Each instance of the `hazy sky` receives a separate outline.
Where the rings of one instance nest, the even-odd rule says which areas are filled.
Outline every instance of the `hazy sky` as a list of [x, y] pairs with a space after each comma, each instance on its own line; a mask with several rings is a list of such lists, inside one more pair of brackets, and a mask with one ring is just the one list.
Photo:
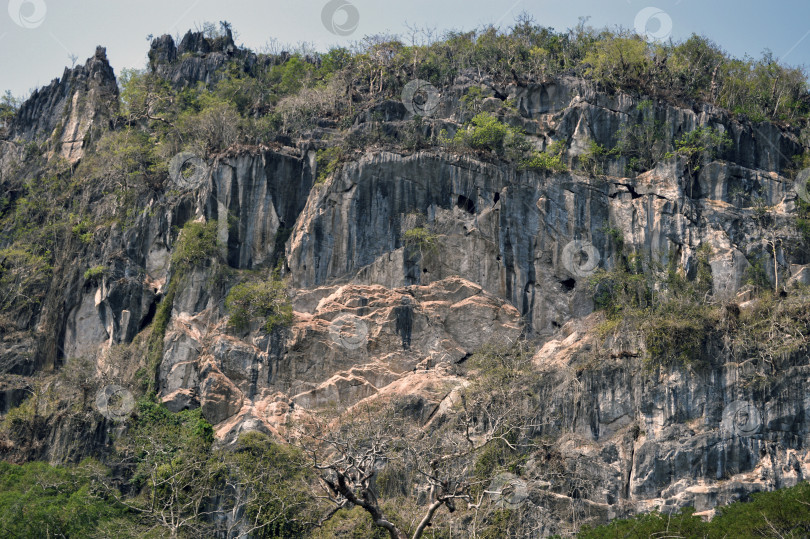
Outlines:
[[19, 96], [60, 76], [74, 54], [82, 64], [99, 44], [107, 47], [108, 56], [117, 74], [125, 67], [144, 67], [148, 49], [147, 34], [181, 34], [205, 21], [229, 20], [238, 34], [236, 43], [259, 49], [272, 38], [283, 44], [311, 43], [321, 50], [333, 45], [347, 45], [367, 35], [383, 32], [405, 34], [405, 24], [466, 30], [489, 23], [508, 28], [522, 10], [532, 14], [538, 23], [561, 31], [576, 25], [579, 16], [590, 16], [589, 24], [596, 27], [608, 26], [637, 27], [651, 35], [684, 39], [692, 33], [705, 34], [732, 54], [758, 56], [765, 48], [792, 65], [810, 65], [810, 0], [774, 0], [765, 3], [748, 0], [530, 0], [414, 0], [398, 2], [379, 0], [233, 0], [226, 2], [210, 0], [2, 0], [8, 9], [0, 11], [0, 91], [10, 90]]

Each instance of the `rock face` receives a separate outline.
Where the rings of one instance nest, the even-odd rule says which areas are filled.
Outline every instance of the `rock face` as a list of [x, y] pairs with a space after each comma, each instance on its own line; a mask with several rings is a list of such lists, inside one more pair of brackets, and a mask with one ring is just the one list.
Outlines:
[[[535, 354], [534, 362], [540, 373], [540, 396], [548, 405], [539, 421], [546, 436], [565, 435], [559, 454], [568, 473], [555, 481], [551, 471], [537, 464], [531, 473], [530, 485], [551, 482], [550, 486], [532, 491], [532, 500], [541, 512], [551, 499], [566, 500], [578, 518], [587, 519], [600, 513], [605, 519], [660, 507], [664, 511], [692, 505], [699, 513], [736, 500], [752, 492], [790, 486], [806, 479], [810, 470], [806, 387], [810, 373], [807, 354], [800, 352], [779, 362], [782, 373], [763, 387], [750, 384], [751, 369], [727, 359], [721, 343], [714, 343], [708, 354], [714, 358], [703, 370], [695, 371], [678, 368], [649, 368], [642, 365], [643, 345], [628, 336], [610, 337], [606, 340], [594, 336], [593, 325], [599, 318], [595, 314], [583, 320], [566, 324], [557, 338], [549, 341]], [[582, 368], [582, 357], [599, 357], [596, 367]], [[558, 532], [566, 526], [549, 528]]]
[[223, 36], [215, 38], [206, 37], [202, 32], [188, 31], [177, 46], [170, 35], [163, 35], [153, 40], [148, 54], [150, 70], [177, 88], [192, 86], [199, 82], [211, 86], [226, 76], [222, 69], [230, 62], [234, 62], [247, 72], [256, 64], [257, 59], [255, 54], [236, 48], [231, 31], [227, 30]]
[[98, 47], [94, 56], [86, 61], [85, 65], [65, 70], [61, 79], [54, 79], [50, 85], [36, 90], [21, 107], [10, 129], [10, 139], [39, 140], [50, 139], [54, 145], [54, 151], [73, 164], [82, 157], [86, 137], [92, 126], [104, 127], [104, 121], [117, 111], [118, 101], [118, 90], [115, 76], [106, 56], [106, 49]]
[[[567, 141], [569, 164], [582, 157], [592, 141], [612, 147], [619, 127], [641, 121], [646, 113], [663, 124], [669, 141], [699, 126], [713, 126], [729, 134], [734, 144], [694, 175], [679, 160], [666, 160], [646, 173], [628, 177], [623, 157], [605, 164], [605, 174], [531, 172], [473, 154], [461, 156], [440, 148], [409, 153], [375, 148], [354, 159], [317, 185], [315, 146], [237, 149], [209, 160], [199, 186], [169, 185], [172, 194], [152, 194], [126, 228], [114, 223], [77, 267], [65, 269], [64, 289], [53, 291], [50, 309], [37, 320], [37, 335], [0, 340], [5, 375], [28, 375], [78, 357], [92, 358], [99, 370], [110, 368], [110, 354], [148, 330], [177, 273], [171, 262], [179, 227], [190, 220], [216, 221], [223, 263], [233, 272], [281, 267], [290, 284], [294, 323], [267, 334], [258, 323], [241, 333], [229, 327], [223, 281], [216, 281], [212, 263], [190, 271], [174, 298], [157, 374], [159, 396], [172, 411], [199, 407], [224, 442], [249, 429], [280, 434], [289, 415], [395, 396], [411, 398], [414, 419], [423, 425], [447, 410], [449, 395], [467, 382], [452, 368], [487, 343], [506, 344], [525, 336], [536, 345], [537, 390], [547, 405], [540, 417], [541, 433], [559, 440], [545, 460], [526, 463], [530, 493], [527, 507], [548, 533], [564, 531], [587, 518], [602, 519], [656, 507], [694, 505], [702, 511], [752, 491], [790, 485], [810, 473], [810, 401], [802, 388], [810, 381], [810, 361], [806, 354], [783, 358], [784, 370], [763, 389], [750, 385], [730, 352], [717, 343], [708, 368], [699, 372], [680, 367], [648, 371], [642, 363], [643, 347], [637, 340], [599, 337], [588, 280], [592, 268], [617, 265], [618, 237], [648, 264], [674, 265], [693, 276], [701, 244], [712, 246], [709, 262], [717, 297], [732, 297], [753, 259], [768, 255], [768, 239], [799, 242], [794, 224], [796, 193], [784, 170], [803, 148], [796, 130], [741, 122], [713, 107], [680, 108], [659, 103], [644, 114], [631, 96], [602, 94], [584, 81], [565, 78], [550, 84], [504, 87], [486, 103], [493, 109], [505, 95], [513, 98], [521, 117], [516, 119], [541, 149], [553, 139]], [[70, 160], [80, 159], [87, 131], [103, 119], [100, 95], [115, 96], [115, 80], [101, 48], [96, 56], [30, 97], [13, 124], [14, 137], [30, 140], [56, 136], [60, 153]], [[149, 58], [152, 71], [177, 86], [215, 83], [229, 61], [249, 70], [257, 58], [235, 48], [230, 34], [214, 40], [189, 32], [177, 47], [169, 35], [153, 40]], [[809, 282], [807, 250], [781, 249], [776, 252], [779, 281]], [[436, 122], [458, 125], [458, 97], [473, 81], [462, 78], [441, 100]], [[55, 448], [42, 447], [35, 457], [57, 459], [68, 455], [64, 424], [50, 434]], [[4, 381], [0, 410], [19, 402], [27, 385]], [[410, 118], [400, 104], [387, 102], [378, 111], [395, 128]], [[421, 245], [406, 242], [406, 232], [420, 226], [430, 230], [435, 240]], [[82, 269], [101, 264], [109, 269], [99, 280], [82, 279]], [[105, 441], [104, 425], [94, 423], [86, 445]], [[766, 220], [755, 211], [757, 204], [771, 208]], [[774, 281], [773, 259], [761, 269]]]
[[[347, 407], [382, 393], [399, 392], [427, 377], [433, 387], [447, 389], [443, 395], [427, 392], [432, 412], [455, 384], [448, 380], [447, 367], [459, 362], [487, 343], [515, 342], [523, 329], [518, 310], [466, 280], [454, 276], [428, 285], [399, 288], [355, 285], [330, 286], [298, 291], [294, 298], [295, 322], [282, 334], [269, 335], [257, 330], [235, 339], [221, 322], [212, 324], [208, 309], [197, 314], [178, 313], [168, 330], [161, 369], [161, 394], [169, 407], [175, 410], [200, 405], [206, 417], [221, 425], [222, 436], [247, 421], [277, 432], [291, 409], [315, 410], [332, 406]], [[189, 391], [199, 399], [189, 399]]]

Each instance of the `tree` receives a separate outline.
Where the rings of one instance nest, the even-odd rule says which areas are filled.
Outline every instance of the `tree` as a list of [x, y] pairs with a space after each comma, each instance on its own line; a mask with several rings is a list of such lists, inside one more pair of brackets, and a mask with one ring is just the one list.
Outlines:
[[[369, 515], [377, 528], [385, 530], [391, 539], [420, 538], [435, 524], [442, 508], [451, 514], [462, 508], [479, 510], [487, 498], [485, 486], [514, 459], [535, 447], [534, 439], [539, 433], [540, 402], [526, 389], [536, 380], [528, 347], [523, 343], [505, 347], [486, 347], [468, 361], [473, 372], [468, 378], [475, 381], [460, 392], [460, 399], [454, 408], [422, 426], [412, 412], [420, 406], [409, 397], [357, 405], [340, 417], [329, 418], [328, 414], [318, 413], [294, 426], [294, 443], [309, 456], [312, 467], [318, 472], [322, 493], [332, 506], [320, 519], [321, 526], [340, 511], [360, 507]], [[398, 504], [385, 504], [384, 496], [396, 497], [393, 493], [412, 499], [423, 493], [425, 500], [419, 507], [419, 513], [408, 518], [397, 510]]]
[[304, 454], [293, 446], [276, 444], [266, 435], [256, 432], [249, 432], [240, 436], [234, 448], [219, 449], [215, 455], [223, 478], [221, 488], [222, 495], [220, 500], [226, 537], [236, 539], [252, 536], [290, 537], [299, 536], [311, 526], [311, 514], [314, 509], [313, 499], [309, 494], [310, 486], [314, 479], [312, 471], [307, 465]]
[[583, 62], [591, 66], [586, 69], [586, 74], [593, 77], [598, 81], [609, 86], [623, 88], [643, 88], [648, 78], [652, 64], [648, 54], [647, 43], [638, 36], [625, 37], [621, 36], [613, 36], [597, 42], [593, 49], [587, 53]]
[[[345, 417], [338, 431], [330, 433], [323, 421], [314, 418], [311, 427], [301, 431], [299, 446], [311, 456], [313, 468], [321, 473], [320, 480], [324, 494], [334, 506], [321, 518], [321, 525], [341, 510], [357, 506], [368, 512], [376, 526], [387, 531], [391, 539], [419, 539], [433, 520], [438, 510], [444, 505], [450, 512], [455, 511], [457, 499], [470, 500], [469, 485], [464, 479], [462, 458], [470, 454], [466, 449], [459, 453], [441, 450], [442, 442], [409, 429], [407, 419], [396, 413], [394, 407], [375, 409], [367, 406]], [[398, 514], [390, 518], [383, 508], [377, 493], [376, 481], [380, 470], [393, 461], [397, 461], [416, 476], [421, 486], [428, 489], [428, 505], [412, 534], [407, 534]]]
[[14, 97], [10, 90], [7, 90], [4, 95], [0, 99], [0, 129], [4, 129], [10, 126], [11, 122], [14, 118], [18, 109], [22, 101]]
[[723, 151], [731, 147], [733, 143], [727, 132], [708, 126], [701, 126], [685, 134], [675, 141], [675, 151], [667, 153], [665, 157], [679, 156], [685, 160], [688, 173], [692, 176], [699, 171], [705, 158], [712, 159], [716, 157]]
[[639, 172], [651, 170], [661, 158], [665, 157], [667, 143], [665, 139], [663, 123], [655, 118], [656, 109], [650, 100], [640, 100], [635, 108], [635, 114], [617, 131], [617, 142], [613, 152], [627, 158], [627, 168], [631, 171]]
[[130, 497], [121, 496], [111, 489], [109, 493], [121, 503], [140, 516], [139, 521], [148, 528], [160, 528], [171, 537], [177, 537], [186, 532], [193, 532], [199, 535], [210, 533], [213, 527], [211, 517], [214, 513], [210, 503], [219, 493], [219, 467], [212, 462], [210, 448], [213, 441], [213, 429], [202, 417], [199, 409], [173, 414], [161, 405], [143, 397], [138, 403], [136, 415], [127, 436], [118, 442], [117, 449], [121, 466], [131, 474], [129, 482], [137, 495]]
[[68, 467], [52, 466], [44, 462], [31, 462], [20, 466], [0, 460], [0, 533], [6, 537], [90, 537], [98, 524], [123, 514], [123, 506], [98, 495], [98, 486], [93, 479], [98, 476], [108, 479], [108, 472], [95, 461], [85, 460], [80, 465]]
[[692, 98], [715, 99], [718, 71], [725, 59], [722, 50], [715, 44], [707, 38], [693, 34], [690, 38], [674, 47], [668, 59], [668, 71], [672, 74], [683, 93]]
[[248, 328], [252, 319], [259, 318], [264, 320], [263, 329], [269, 333], [276, 327], [289, 325], [293, 318], [292, 306], [286, 290], [286, 285], [276, 270], [266, 279], [238, 284], [231, 289], [225, 301], [226, 308], [230, 314], [229, 323], [238, 329]]
[[153, 181], [157, 175], [158, 167], [157, 159], [154, 153], [154, 145], [148, 134], [136, 128], [128, 127], [121, 130], [108, 132], [100, 139], [94, 152], [86, 157], [79, 166], [80, 173], [97, 180], [112, 182], [119, 190], [119, 194], [125, 195], [136, 190]]
[[120, 98], [123, 106], [122, 111], [129, 124], [148, 124], [154, 121], [160, 122], [172, 126], [172, 122], [169, 118], [171, 109], [175, 102], [175, 95], [168, 82], [156, 75], [141, 70], [129, 69], [123, 69], [119, 81], [121, 87]]

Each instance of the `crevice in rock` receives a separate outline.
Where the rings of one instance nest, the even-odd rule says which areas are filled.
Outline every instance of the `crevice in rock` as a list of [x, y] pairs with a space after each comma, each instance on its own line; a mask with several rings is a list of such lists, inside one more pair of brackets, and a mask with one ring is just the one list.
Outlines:
[[409, 302], [403, 301], [402, 305], [398, 306], [393, 310], [396, 318], [396, 329], [402, 340], [402, 347], [406, 350], [410, 349], [411, 339], [413, 327], [413, 307]]
[[158, 302], [156, 297], [150, 304], [146, 314], [143, 318], [139, 326], [138, 332], [141, 331], [151, 324], [156, 313], [157, 304]]
[[471, 353], [467, 353], [455, 363], [459, 365], [462, 364], [469, 359], [472, 355]]

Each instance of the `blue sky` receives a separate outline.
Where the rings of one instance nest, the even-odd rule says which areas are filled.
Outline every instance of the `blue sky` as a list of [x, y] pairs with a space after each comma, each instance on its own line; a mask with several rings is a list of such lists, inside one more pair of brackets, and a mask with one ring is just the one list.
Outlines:
[[[521, 11], [527, 11], [540, 24], [562, 30], [575, 26], [580, 16], [590, 17], [588, 23], [593, 26], [634, 28], [640, 12], [656, 14], [644, 27], [654, 34], [671, 23], [671, 38], [678, 40], [695, 33], [707, 35], [732, 54], [758, 56], [766, 48], [791, 65], [810, 65], [810, 0], [773, 0], [769, 3], [746, 0], [545, 0], [414, 0], [399, 2], [380, 0], [333, 0], [348, 3], [347, 9], [337, 11], [337, 25], [347, 25], [346, 36], [333, 33], [322, 23], [322, 13], [328, 0], [232, 0], [228, 2], [202, 0], [4, 0], [0, 16], [0, 91], [10, 90], [17, 96], [48, 83], [71, 64], [70, 56], [75, 55], [80, 63], [93, 54], [96, 44], [106, 46], [109, 58], [117, 74], [124, 67], [144, 67], [148, 49], [147, 34], [181, 34], [205, 21], [229, 20], [238, 34], [237, 42], [255, 49], [274, 39], [283, 44], [309, 43], [320, 49], [359, 41], [366, 35], [385, 32], [405, 35], [406, 24], [431, 27], [440, 31], [450, 29], [465, 30], [492, 23], [507, 28]], [[356, 24], [352, 17], [355, 12], [358, 17]]]

